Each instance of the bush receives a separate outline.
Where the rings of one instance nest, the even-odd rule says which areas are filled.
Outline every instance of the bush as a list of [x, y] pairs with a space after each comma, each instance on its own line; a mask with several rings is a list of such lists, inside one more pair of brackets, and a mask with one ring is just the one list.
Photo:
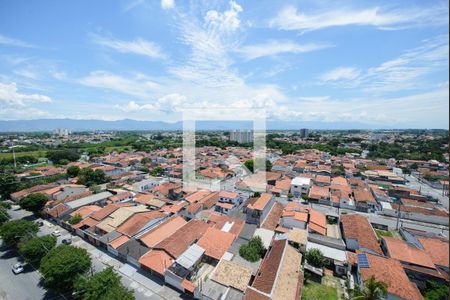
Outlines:
[[82, 216], [78, 213], [76, 213], [76, 214], [72, 216], [69, 220], [69, 223], [72, 225], [74, 225], [82, 221]]
[[75, 161], [79, 159], [80, 155], [77, 153], [73, 151], [67, 150], [55, 150], [51, 151], [47, 151], [47, 158], [51, 161], [56, 164], [62, 164], [65, 162]]

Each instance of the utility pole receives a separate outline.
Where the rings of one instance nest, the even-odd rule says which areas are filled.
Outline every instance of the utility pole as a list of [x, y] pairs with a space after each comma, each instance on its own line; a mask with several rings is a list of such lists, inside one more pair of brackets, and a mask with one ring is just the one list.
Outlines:
[[17, 168], [16, 159], [14, 147], [13, 137], [12, 136], [10, 137], [12, 150], [14, 165], [14, 169], [16, 169]]
[[397, 220], [396, 229], [398, 232], [399, 228], [400, 212], [400, 209], [401, 201], [398, 201], [397, 216]]

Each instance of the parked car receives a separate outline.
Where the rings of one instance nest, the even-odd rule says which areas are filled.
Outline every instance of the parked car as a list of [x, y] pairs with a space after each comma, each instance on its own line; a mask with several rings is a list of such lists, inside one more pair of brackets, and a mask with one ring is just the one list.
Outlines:
[[52, 234], [54, 237], [58, 237], [61, 236], [61, 232], [58, 230], [56, 230], [52, 232]]
[[62, 240], [62, 243], [68, 245], [72, 243], [72, 238], [70, 237], [68, 238], [66, 238]]
[[14, 274], [19, 274], [23, 272], [24, 270], [24, 266], [26, 266], [22, 263], [17, 263], [13, 266], [12, 270]]

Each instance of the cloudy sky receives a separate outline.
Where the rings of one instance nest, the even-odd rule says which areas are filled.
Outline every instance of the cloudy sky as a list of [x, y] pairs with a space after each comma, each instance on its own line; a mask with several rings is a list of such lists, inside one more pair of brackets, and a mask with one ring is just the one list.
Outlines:
[[449, 120], [448, 83], [449, 60], [448, 29], [448, 1], [326, 1], [318, 0], [296, 1], [184, 1], [179, 0], [79, 1], [28, 1], [16, 0], [0, 2], [0, 119], [70, 118], [115, 120], [124, 119], [175, 121], [181, 120], [183, 108], [201, 108], [212, 110], [222, 107], [251, 108], [265, 108], [271, 120], [334, 122], [349, 122], [388, 125], [392, 127], [447, 128]]

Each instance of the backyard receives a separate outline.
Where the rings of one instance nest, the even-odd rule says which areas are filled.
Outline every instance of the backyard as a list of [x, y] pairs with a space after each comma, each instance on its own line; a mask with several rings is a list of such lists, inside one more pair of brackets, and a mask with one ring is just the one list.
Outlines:
[[302, 291], [302, 299], [307, 300], [318, 300], [316, 299], [325, 300], [337, 300], [338, 298], [338, 294], [336, 289], [332, 287], [326, 286], [310, 280], [305, 280]]

